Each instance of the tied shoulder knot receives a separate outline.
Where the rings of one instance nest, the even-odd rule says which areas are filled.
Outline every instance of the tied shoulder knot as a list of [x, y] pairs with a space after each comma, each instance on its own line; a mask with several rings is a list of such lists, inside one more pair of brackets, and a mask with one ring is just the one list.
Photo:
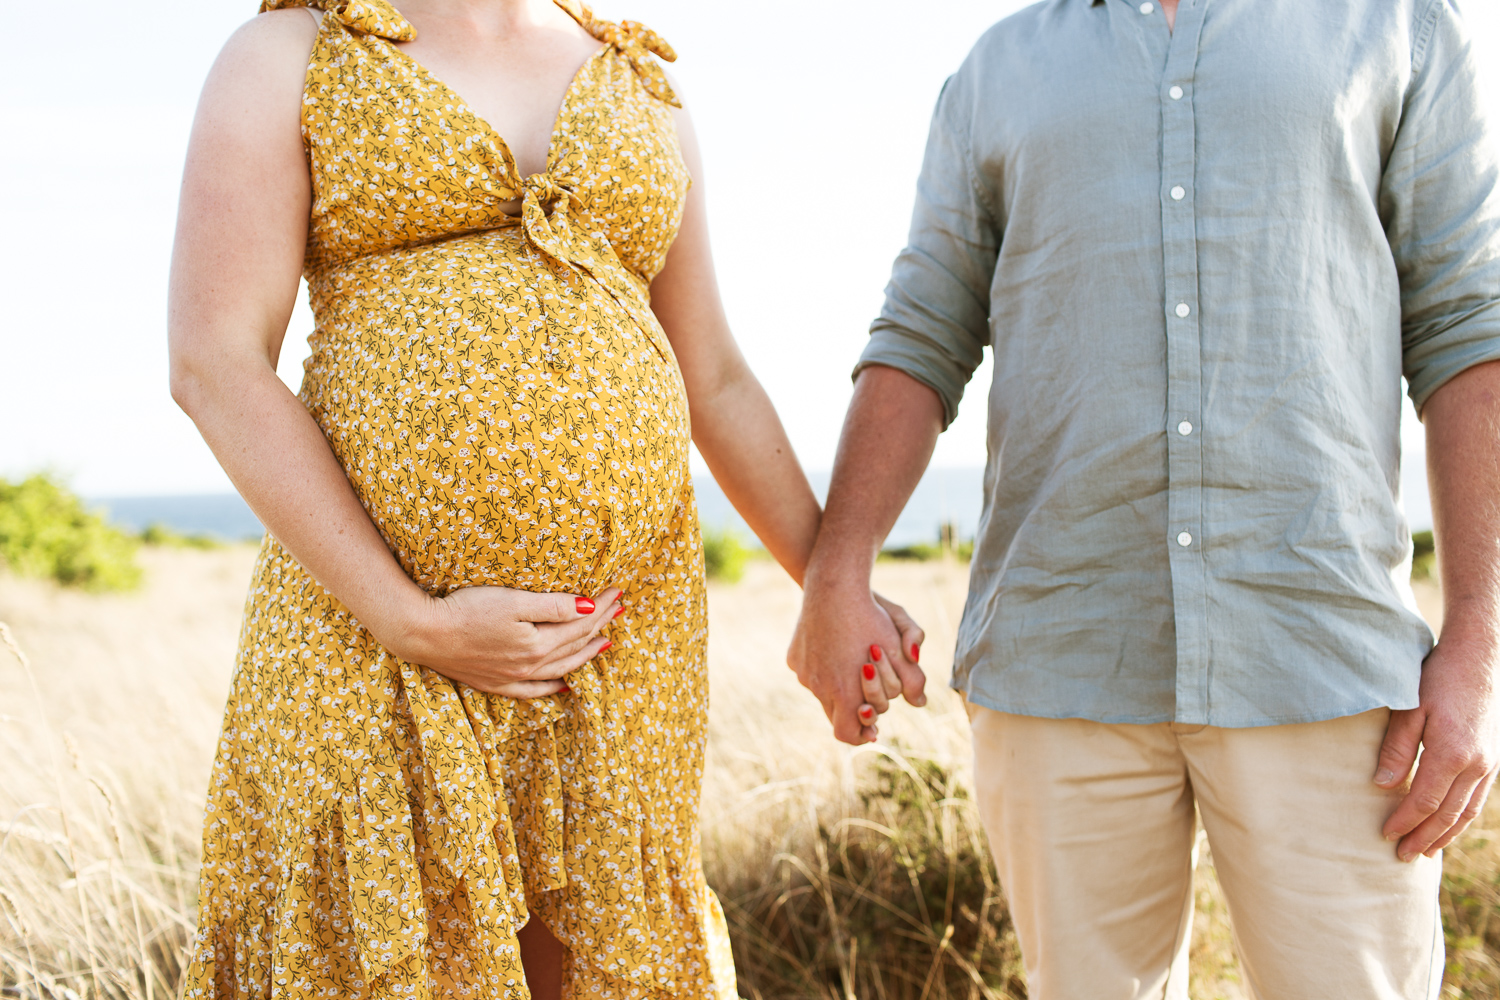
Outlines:
[[386, 0], [262, 0], [259, 8], [260, 12], [295, 7], [307, 7], [324, 11], [353, 31], [378, 36], [394, 42], [413, 41], [417, 36], [414, 27]]
[[682, 107], [656, 57], [668, 62], [675, 62], [676, 51], [657, 33], [645, 25], [635, 21], [627, 20], [619, 23], [597, 21], [593, 26], [594, 35], [602, 41], [612, 45], [630, 62], [647, 90], [653, 96], [674, 107]]

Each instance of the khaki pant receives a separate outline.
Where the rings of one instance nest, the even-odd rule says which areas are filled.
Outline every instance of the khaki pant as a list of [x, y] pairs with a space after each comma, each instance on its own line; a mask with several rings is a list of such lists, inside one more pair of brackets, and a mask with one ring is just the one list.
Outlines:
[[1437, 997], [1444, 960], [1437, 900], [1441, 861], [1423, 858], [1402, 865], [1379, 831], [1401, 794], [1381, 790], [1371, 780], [1389, 712], [1381, 710], [1321, 723], [1243, 729], [1174, 725], [1110, 725], [1081, 720], [1048, 720], [996, 712], [970, 704], [977, 798], [1019, 936], [1032, 1000], [1186, 1000], [1196, 809], [1207, 835], [1227, 901], [1246, 986], [1257, 1000], [1426, 1000]]

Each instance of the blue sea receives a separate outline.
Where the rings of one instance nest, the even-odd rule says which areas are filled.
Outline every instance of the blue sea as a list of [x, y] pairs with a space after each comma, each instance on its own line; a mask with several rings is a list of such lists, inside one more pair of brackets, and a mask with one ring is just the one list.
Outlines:
[[[107, 508], [109, 518], [122, 527], [136, 532], [156, 522], [185, 535], [202, 534], [226, 540], [258, 539], [264, 532], [259, 522], [238, 494], [114, 497], [91, 498], [90, 506]], [[890, 548], [936, 541], [941, 524], [952, 522], [962, 539], [972, 539], [977, 529], [982, 503], [983, 467], [930, 468], [920, 482], [885, 543]], [[755, 539], [710, 475], [696, 477], [701, 522], [708, 527], [737, 530], [751, 543]], [[1430, 529], [1433, 523], [1422, 462], [1410, 461], [1403, 466], [1402, 477], [1407, 515], [1413, 530]], [[830, 474], [814, 472], [808, 476], [820, 500], [825, 498]]]
[[[127, 530], [138, 531], [157, 523], [185, 535], [205, 535], [228, 541], [260, 539], [264, 529], [246, 503], [235, 493], [218, 494], [90, 498], [91, 507], [106, 509], [109, 520]], [[973, 538], [981, 510], [982, 467], [931, 469], [924, 476], [886, 541], [889, 547], [936, 541], [941, 524], [952, 522], [962, 538]], [[754, 537], [712, 478], [706, 474], [695, 479], [702, 524], [739, 531], [749, 542]], [[820, 501], [826, 496], [829, 476], [826, 472], [809, 475]]]

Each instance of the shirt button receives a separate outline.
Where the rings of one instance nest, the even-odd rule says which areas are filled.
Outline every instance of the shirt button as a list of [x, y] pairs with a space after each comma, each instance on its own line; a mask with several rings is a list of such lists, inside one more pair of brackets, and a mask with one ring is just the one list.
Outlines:
[[1148, 15], [1154, 11], [1154, 5], [1150, 2], [1143, 2], [1139, 8], [1141, 14]]
[[1186, 303], [1178, 303], [1175, 308], [1174, 313], [1180, 318], [1186, 318], [1191, 312], [1189, 305]]
[[1183, 531], [1177, 535], [1176, 542], [1182, 547], [1190, 546], [1193, 540], [1192, 536], [1188, 531]]
[[1169, 90], [1169, 96], [1174, 100], [1180, 100], [1184, 95], [1184, 91], [1180, 86], [1174, 85]]
[[1185, 189], [1181, 186], [1175, 186], [1170, 190], [1170, 194], [1173, 200], [1182, 200], [1185, 196]]
[[1193, 430], [1193, 426], [1190, 421], [1184, 420], [1177, 425], [1177, 430], [1180, 435], [1187, 436], [1191, 434]]

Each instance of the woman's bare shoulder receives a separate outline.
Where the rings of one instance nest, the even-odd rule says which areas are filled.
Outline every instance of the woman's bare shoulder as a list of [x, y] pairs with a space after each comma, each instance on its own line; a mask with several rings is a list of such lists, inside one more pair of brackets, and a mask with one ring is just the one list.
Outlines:
[[277, 134], [289, 128], [297, 135], [306, 72], [320, 24], [306, 8], [290, 8], [265, 12], [244, 23], [226, 42], [205, 80], [195, 131], [228, 128], [266, 136], [267, 130]]
[[288, 49], [305, 54], [310, 51], [324, 13], [309, 7], [289, 7], [264, 12], [252, 17], [238, 29], [226, 45], [226, 52], [232, 45], [269, 53]]
[[318, 13], [307, 8], [287, 8], [262, 13], [243, 24], [226, 42], [210, 73], [205, 93], [213, 89], [216, 83], [227, 85], [232, 89], [247, 88], [273, 97], [292, 87], [300, 93], [309, 60], [319, 29]]

